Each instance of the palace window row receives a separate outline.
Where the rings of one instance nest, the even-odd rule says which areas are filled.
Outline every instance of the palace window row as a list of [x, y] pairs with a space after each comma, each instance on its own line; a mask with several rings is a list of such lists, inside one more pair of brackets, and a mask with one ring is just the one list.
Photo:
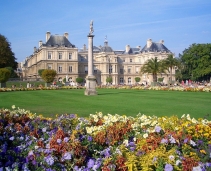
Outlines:
[[[49, 61], [51, 59], [53, 59], [53, 54], [52, 56], [53, 53], [52, 52], [48, 52], [48, 57]], [[61, 60], [62, 60], [63, 56], [63, 53], [62, 52], [58, 52], [58, 59]], [[72, 53], [69, 53], [68, 55], [68, 59], [71, 60], [72, 58]]]

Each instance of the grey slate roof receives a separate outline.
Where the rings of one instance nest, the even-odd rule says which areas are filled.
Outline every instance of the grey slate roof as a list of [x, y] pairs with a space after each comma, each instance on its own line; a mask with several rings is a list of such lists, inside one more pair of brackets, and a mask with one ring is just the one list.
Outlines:
[[49, 39], [46, 43], [47, 44], [43, 44], [43, 46], [47, 46], [56, 47], [61, 46], [66, 47], [70, 47], [74, 48], [76, 46], [72, 44], [71, 44], [68, 39], [64, 36], [58, 35], [51, 35]]
[[158, 43], [152, 42], [151, 46], [150, 46], [148, 49], [146, 44], [141, 51], [142, 52], [167, 52], [171, 53], [171, 51], [165, 47], [162, 43]]
[[105, 40], [104, 45], [105, 46], [101, 47], [100, 51], [103, 52], [113, 52], [113, 50], [109, 45], [108, 47], [108, 42], [106, 41]]
[[130, 49], [127, 53], [125, 50], [123, 54], [139, 54], [140, 53], [140, 49], [138, 48], [130, 48]]

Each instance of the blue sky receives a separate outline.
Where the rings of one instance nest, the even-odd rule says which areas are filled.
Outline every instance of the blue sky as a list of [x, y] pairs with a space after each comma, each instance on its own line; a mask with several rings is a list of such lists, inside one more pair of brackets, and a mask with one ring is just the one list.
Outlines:
[[106, 35], [109, 45], [115, 50], [124, 50], [126, 45], [133, 47], [139, 46], [144, 47], [146, 43], [147, 39], [151, 38], [155, 43], [163, 39], [166, 47], [177, 55], [194, 43], [211, 43], [211, 1], [209, 0], [151, 0], [106, 0], [102, 1], [98, 0], [14, 0], [0, 0], [0, 33], [6, 37], [11, 44], [12, 49], [18, 62], [22, 62], [26, 57], [32, 55], [34, 46], [38, 47], [38, 43], [41, 39], [45, 43], [45, 35], [48, 30], [53, 34], [63, 35], [65, 32], [69, 32], [69, 41], [77, 47], [82, 48], [83, 44], [88, 44], [87, 36], [89, 32], [89, 24], [92, 19], [94, 22], [94, 46], [103, 45]]

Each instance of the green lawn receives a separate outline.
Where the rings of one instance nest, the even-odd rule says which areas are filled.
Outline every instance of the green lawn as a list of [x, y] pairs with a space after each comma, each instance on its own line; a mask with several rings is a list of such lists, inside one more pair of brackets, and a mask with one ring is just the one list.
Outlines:
[[[72, 90], [48, 90], [26, 91], [4, 92], [0, 92], [0, 108], [11, 108], [12, 105], [29, 110], [34, 113], [41, 114], [47, 117], [53, 117], [57, 114], [71, 113], [76, 114], [80, 116], [87, 116], [96, 112], [103, 112], [103, 114], [115, 114], [135, 116], [140, 112], [140, 113], [148, 115], [165, 116], [177, 115], [180, 116], [184, 114], [190, 114], [191, 116], [196, 118], [203, 117], [208, 114], [211, 114], [211, 93], [203, 92], [184, 92], [170, 91], [136, 90], [128, 90], [106, 89], [97, 89], [99, 95], [95, 96], [84, 96], [84, 89], [76, 89]], [[211, 121], [211, 115], [207, 118]]]

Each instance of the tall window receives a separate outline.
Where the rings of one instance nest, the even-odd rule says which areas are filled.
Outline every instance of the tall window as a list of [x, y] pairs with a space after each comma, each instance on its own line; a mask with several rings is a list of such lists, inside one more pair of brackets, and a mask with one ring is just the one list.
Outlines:
[[72, 59], [72, 53], [69, 53], [69, 60]]
[[131, 67], [128, 67], [128, 73], [131, 73]]
[[123, 84], [124, 82], [124, 80], [121, 76], [120, 78], [120, 84]]
[[94, 71], [95, 75], [97, 72], [97, 68], [98, 67], [94, 66]]
[[58, 56], [59, 54], [58, 59], [62, 59], [62, 53], [60, 51], [59, 53]]
[[48, 52], [48, 59], [52, 59], [52, 52]]
[[69, 71], [71, 74], [72, 70], [72, 66], [69, 66]]
[[136, 73], [139, 73], [140, 69], [139, 67], [136, 67]]
[[109, 73], [112, 73], [112, 65], [110, 65], [109, 68]]
[[61, 74], [62, 70], [62, 66], [59, 66], [58, 68], [58, 72], [60, 72]]
[[88, 73], [88, 66], [85, 66], [85, 73]]
[[129, 77], [128, 80], [128, 84], [131, 84], [131, 77]]
[[130, 59], [130, 62], [132, 62], [132, 59]]
[[122, 68], [120, 68], [120, 74], [123, 74], [124, 69]]

